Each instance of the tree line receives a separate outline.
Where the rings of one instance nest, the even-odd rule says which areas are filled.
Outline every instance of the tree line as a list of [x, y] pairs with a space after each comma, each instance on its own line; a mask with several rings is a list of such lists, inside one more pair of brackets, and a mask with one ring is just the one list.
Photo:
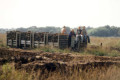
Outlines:
[[120, 37], [120, 27], [118, 27], [106, 25], [107, 26], [104, 26], [96, 28], [90, 28], [90, 26], [87, 30], [89, 35], [92, 36], [106, 37], [112, 37], [112, 36], [116, 37]]
[[[114, 36], [115, 37], [119, 37], [120, 35], [120, 27], [106, 25], [106, 26], [97, 27], [97, 28], [90, 27], [86, 27], [86, 28], [88, 35], [93, 36], [106, 37], [110, 37]], [[59, 27], [50, 26], [44, 27], [40, 27], [32, 26], [28, 28], [24, 28], [20, 27], [22, 28], [12, 29], [0, 29], [0, 33], [6, 33], [6, 31], [10, 31], [14, 30], [26, 32], [26, 31], [41, 32], [57, 33], [59, 33], [61, 32], [61, 28]], [[70, 29], [71, 31], [70, 27], [66, 27], [67, 32], [69, 35]], [[77, 28], [74, 28], [74, 29], [76, 33]]]

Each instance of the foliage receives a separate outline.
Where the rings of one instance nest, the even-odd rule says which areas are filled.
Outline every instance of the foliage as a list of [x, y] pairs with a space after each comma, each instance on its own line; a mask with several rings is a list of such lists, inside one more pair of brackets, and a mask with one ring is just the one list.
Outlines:
[[82, 70], [76, 67], [73, 67], [75, 68], [70, 70], [66, 73], [63, 73], [59, 71], [49, 72], [45, 71], [47, 72], [45, 74], [41, 74], [41, 72], [39, 71], [35, 71], [37, 72], [32, 71], [31, 73], [27, 73], [27, 72], [21, 69], [22, 70], [17, 70], [15, 69], [13, 64], [7, 64], [3, 65], [1, 70], [0, 71], [0, 80], [119, 80], [120, 78], [120, 68], [114, 65], [107, 68], [105, 66], [103, 67], [95, 67], [97, 68], [92, 67], [86, 70]]
[[31, 76], [27, 75], [29, 74], [24, 71], [19, 71], [15, 70], [14, 64], [11, 64], [11, 65], [7, 63], [8, 64], [3, 65], [1, 70], [0, 71], [0, 80], [29, 80], [29, 77]]
[[108, 25], [104, 26], [98, 28], [94, 28], [88, 29], [88, 34], [91, 36], [96, 36], [103, 37], [107, 37], [116, 36], [114, 37], [120, 36], [120, 28], [119, 27], [111, 26], [111, 27]]
[[[114, 36], [115, 37], [120, 36], [120, 27], [106, 25], [105, 26], [101, 26], [97, 28], [87, 27], [86, 28], [86, 29], [88, 33], [88, 35], [93, 36], [105, 37], [109, 37]], [[21, 28], [23, 27], [15, 29], [18, 31], [23, 31], [24, 32], [28, 31], [39, 32], [43, 32], [56, 33], [60, 33], [62, 28], [58, 27], [51, 26], [41, 27], [32, 26], [27, 28]], [[0, 29], [0, 33], [5, 33], [7, 31], [16, 30], [14, 29]], [[66, 27], [67, 32], [69, 35], [70, 29], [71, 31], [70, 27]], [[74, 29], [76, 33], [77, 28], [78, 27], [74, 28]]]

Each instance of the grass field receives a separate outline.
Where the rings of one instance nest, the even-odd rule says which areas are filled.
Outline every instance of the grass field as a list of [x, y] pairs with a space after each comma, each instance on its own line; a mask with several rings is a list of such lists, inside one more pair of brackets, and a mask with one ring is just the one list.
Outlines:
[[[84, 51], [80, 50], [82, 51], [78, 53], [81, 53], [83, 55], [87, 55], [85, 54], [89, 55], [104, 56], [114, 56], [112, 57], [120, 56], [120, 38], [118, 37], [89, 37], [91, 38], [91, 42], [92, 43], [88, 44], [87, 48], [84, 49]], [[61, 50], [56, 48], [51, 48], [53, 47], [45, 46], [47, 47], [42, 47], [37, 49], [31, 50], [33, 51], [37, 51], [42, 50], [46, 52], [55, 52], [70, 53], [76, 53], [78, 52], [74, 52], [70, 51], [70, 49]], [[6, 44], [6, 34], [0, 34], [0, 47], [7, 47]], [[102, 42], [102, 47], [101, 45]]]
[[[70, 53], [82, 55], [88, 55], [103, 56], [110, 56], [115, 57], [120, 56], [120, 38], [116, 37], [91, 37], [91, 42], [92, 43], [88, 44], [87, 48], [85, 48], [81, 50], [79, 51], [81, 52], [76, 52], [72, 51], [69, 49], [65, 49], [63, 50], [55, 48], [49, 46], [43, 47], [36, 49], [32, 50], [34, 51], [38, 51], [42, 50], [46, 52], [52, 52], [52, 53], [56, 52], [60, 53], [58, 52], [65, 53]], [[102, 42], [102, 47], [101, 45]]]
[[[85, 47], [85, 49], [80, 51], [81, 52], [76, 52], [72, 51], [69, 49], [65, 49], [63, 50], [51, 47], [50, 46], [42, 47], [35, 49], [30, 50], [32, 51], [36, 51], [34, 52], [40, 51], [49, 52], [56, 53], [54, 52], [61, 53], [70, 53], [84, 55], [88, 55], [103, 56], [110, 56], [115, 57], [120, 56], [120, 38], [118, 37], [90, 37], [91, 41], [90, 45], [89, 43], [86, 49]], [[6, 34], [0, 34], [0, 47], [5, 47], [9, 48], [6, 46]], [[102, 42], [102, 47], [101, 45]]]
[[43, 75], [42, 73], [41, 75], [41, 71], [37, 71], [37, 72], [32, 71], [31, 73], [27, 73], [26, 71], [22, 70], [15, 70], [14, 66], [12, 65], [14, 64], [5, 64], [7, 65], [3, 65], [1, 68], [0, 73], [0, 80], [119, 80], [120, 78], [120, 68], [115, 66], [112, 66], [108, 68], [107, 69], [103, 67], [104, 68], [99, 68], [89, 69], [86, 71], [82, 71], [82, 70], [78, 72], [77, 68], [74, 69], [74, 71], [70, 70], [69, 72], [62, 74], [64, 73], [57, 71], [53, 72], [49, 72], [45, 71], [47, 72]]
[[[109, 66], [98, 67], [94, 68], [94, 66], [92, 67], [87, 68], [87, 70], [78, 70], [77, 66], [76, 68], [75, 66], [74, 70], [68, 70], [68, 72], [65, 72], [65, 73], [57, 71], [53, 72], [48, 72], [46, 71], [44, 75], [40, 73], [42, 72], [40, 71], [32, 71], [29, 73], [24, 70], [16, 70], [14, 64], [15, 63], [8, 63], [1, 66], [0, 67], [0, 80], [120, 80], [120, 65], [116, 66], [116, 65]], [[81, 52], [74, 52], [68, 49], [61, 50], [56, 48], [48, 47], [50, 46], [43, 47], [36, 49], [31, 50], [29, 51], [37, 52], [41, 51], [45, 52], [54, 53], [70, 53], [80, 55], [89, 56], [87, 55], [100, 56], [107, 56], [116, 57], [120, 57], [120, 38], [116, 37], [91, 37], [91, 42], [85, 49], [80, 51]], [[6, 35], [4, 34], [0, 34], [0, 47], [5, 47], [9, 48], [6, 45]], [[102, 42], [102, 47], [101, 45]]]
[[6, 34], [0, 34], [0, 47], [5, 47], [6, 45]]

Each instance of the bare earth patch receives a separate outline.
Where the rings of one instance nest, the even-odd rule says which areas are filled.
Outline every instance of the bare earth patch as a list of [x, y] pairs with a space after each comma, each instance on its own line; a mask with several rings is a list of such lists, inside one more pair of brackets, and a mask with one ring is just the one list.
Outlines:
[[18, 69], [25, 69], [27, 71], [31, 71], [31, 69], [36, 70], [46, 70], [50, 71], [61, 70], [63, 71], [68, 69], [71, 68], [77, 67], [83, 70], [90, 68], [102, 67], [106, 67], [106, 68], [112, 65], [116, 65], [119, 66], [120, 64], [120, 57], [112, 57], [96, 56], [82, 56], [78, 54], [72, 54], [68, 53], [70, 54], [62, 53], [56, 53], [42, 52], [44, 51], [39, 52], [35, 52], [23, 50], [15, 49], [9, 49], [1, 48], [0, 51], [0, 64], [2, 65], [6, 63], [9, 63], [14, 62], [15, 64], [15, 68]]

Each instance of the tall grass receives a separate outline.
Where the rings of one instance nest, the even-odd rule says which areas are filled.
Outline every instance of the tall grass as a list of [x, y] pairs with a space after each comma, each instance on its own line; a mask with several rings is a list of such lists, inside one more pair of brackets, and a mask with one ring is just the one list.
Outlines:
[[12, 65], [10, 64], [5, 64], [7, 65], [3, 65], [1, 68], [0, 73], [0, 80], [29, 80], [29, 76], [28, 73], [27, 73], [23, 70], [24, 71], [19, 71], [15, 70], [15, 68], [13, 64]]
[[[80, 50], [79, 52], [75, 51], [77, 52], [73, 51], [69, 50], [71, 49], [63, 49], [63, 50], [49, 46], [38, 48], [33, 50], [36, 51], [41, 51], [41, 50], [45, 52], [49, 52], [53, 53], [57, 52], [58, 53], [70, 53], [84, 55], [88, 55], [103, 56], [110, 56], [115, 57], [120, 56], [120, 38], [110, 37], [108, 38], [104, 37], [106, 38], [102, 37], [91, 37], [91, 42], [92, 43], [88, 44], [87, 48], [84, 48], [84, 50]], [[102, 42], [102, 47], [101, 45]], [[116, 48], [118, 49], [113, 49]]]
[[120, 68], [116, 66], [112, 66], [107, 68], [101, 67], [103, 68], [89, 68], [89, 69], [84, 71], [80, 70], [79, 69], [79, 72], [77, 68], [74, 68], [74, 70], [69, 70], [69, 72], [65, 73], [63, 73], [59, 71], [51, 72], [47, 72], [47, 70], [45, 74], [41, 74], [41, 71], [37, 71], [37, 72], [32, 71], [31, 73], [27, 73], [26, 71], [22, 70], [15, 70], [14, 66], [10, 64], [5, 64], [7, 65], [3, 65], [1, 70], [0, 73], [0, 80], [120, 80]]
[[6, 45], [6, 34], [0, 34], [0, 47], [5, 47]]
[[[120, 56], [120, 50], [119, 52], [120, 48], [120, 38], [116, 37], [91, 37], [91, 45], [90, 43], [86, 49], [85, 48], [85, 53], [92, 54], [98, 56], [114, 56], [112, 57]], [[101, 45], [102, 42], [102, 47]], [[116, 48], [118, 49], [113, 49]]]

